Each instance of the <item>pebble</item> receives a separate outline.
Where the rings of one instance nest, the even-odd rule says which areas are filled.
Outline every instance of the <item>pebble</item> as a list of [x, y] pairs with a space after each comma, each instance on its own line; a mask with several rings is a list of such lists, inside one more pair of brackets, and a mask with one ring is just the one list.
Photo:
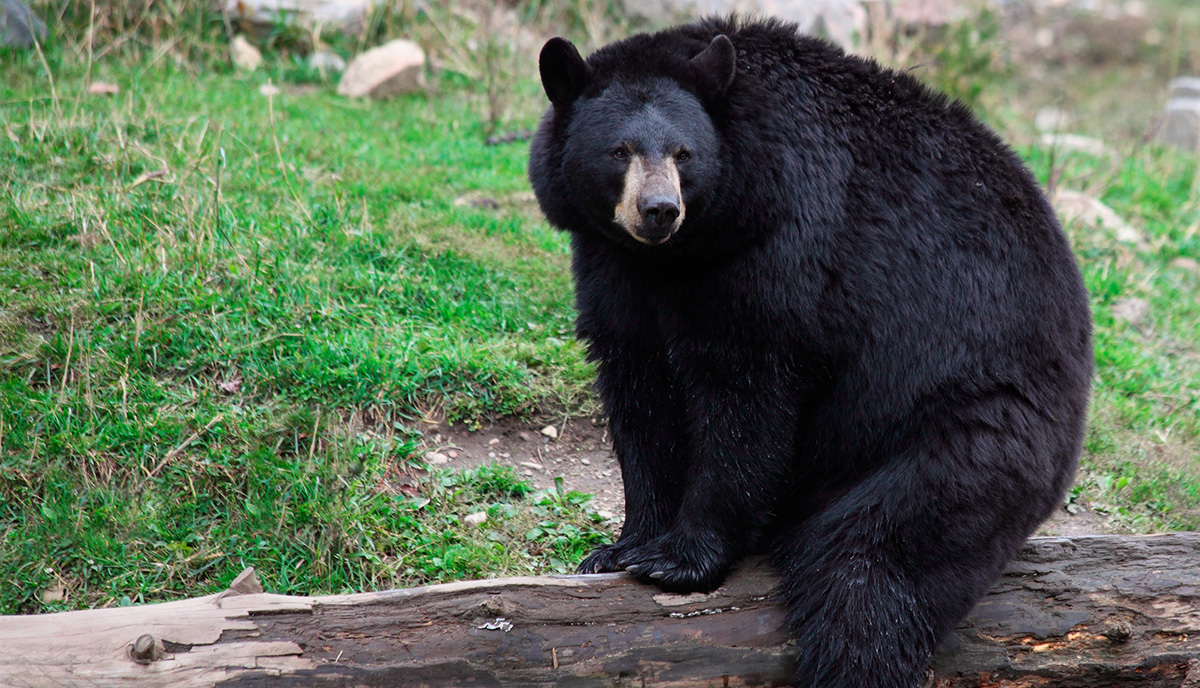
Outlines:
[[458, 452], [453, 450], [450, 450], [446, 452], [446, 454], [450, 459], [454, 459], [458, 458]]
[[466, 525], [475, 526], [477, 527], [487, 521], [487, 513], [482, 511], [472, 513], [464, 517], [463, 521]]
[[585, 458], [584, 458], [579, 461], [584, 465], [590, 465], [591, 463], [589, 459]]
[[432, 465], [441, 465], [449, 462], [450, 458], [439, 452], [430, 452], [425, 455], [425, 460]]
[[540, 430], [541, 434], [551, 439], [557, 439], [559, 435], [558, 429], [553, 425], [547, 425]]
[[262, 53], [243, 35], [239, 34], [232, 39], [230, 46], [231, 61], [237, 69], [245, 71], [254, 71], [260, 66], [263, 60]]

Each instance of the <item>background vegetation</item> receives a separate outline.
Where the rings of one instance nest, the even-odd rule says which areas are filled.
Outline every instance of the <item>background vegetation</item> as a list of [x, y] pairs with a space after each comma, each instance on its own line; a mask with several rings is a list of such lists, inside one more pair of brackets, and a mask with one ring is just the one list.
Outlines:
[[[532, 58], [544, 37], [563, 32], [590, 48], [639, 26], [612, 4], [589, 0], [434, 8], [424, 4], [388, 3], [356, 35], [323, 37], [282, 25], [256, 38], [268, 60], [256, 73], [236, 73], [228, 63], [228, 36], [242, 29], [202, 0], [96, 4], [65, 0], [35, 5], [51, 21], [52, 37], [36, 50], [0, 52], [0, 576], [0, 613], [34, 612], [168, 599], [221, 589], [248, 564], [277, 592], [335, 592], [509, 573], [565, 571], [609, 533], [581, 495], [562, 489], [536, 493], [508, 468], [448, 474], [423, 464], [423, 429], [443, 418], [478, 424], [494, 416], [594, 413], [590, 368], [574, 339], [568, 244], [541, 219], [524, 178], [528, 144], [488, 145], [486, 137], [532, 128], [544, 104]], [[1067, 224], [1095, 307], [1098, 371], [1084, 464], [1068, 505], [1096, 516], [1098, 527], [1140, 531], [1195, 528], [1200, 498], [1200, 193], [1197, 159], [1150, 143], [1166, 80], [1198, 66], [1177, 31], [1200, 31], [1198, 9], [1162, 0], [1150, 17], [1166, 38], [1123, 59], [1017, 61], [997, 16], [924, 35], [879, 25], [869, 45], [877, 58], [901, 65], [971, 103], [1013, 142], [1049, 188], [1081, 190], [1111, 206], [1141, 233], [1141, 241], [1122, 242], [1108, 229], [1083, 222]], [[334, 94], [334, 81], [307, 68], [302, 55], [319, 46], [348, 55], [398, 34], [418, 38], [431, 54], [427, 91], [385, 102], [349, 101]], [[1103, 153], [1072, 152], [1044, 142], [1032, 128], [1033, 112], [1047, 103], [1072, 111], [1078, 130], [1106, 140]], [[1149, 303], [1141, 320], [1121, 319], [1122, 303], [1133, 297]], [[97, 81], [119, 86], [115, 96], [88, 95]], [[480, 528], [464, 524], [465, 515], [482, 511], [490, 517]]]

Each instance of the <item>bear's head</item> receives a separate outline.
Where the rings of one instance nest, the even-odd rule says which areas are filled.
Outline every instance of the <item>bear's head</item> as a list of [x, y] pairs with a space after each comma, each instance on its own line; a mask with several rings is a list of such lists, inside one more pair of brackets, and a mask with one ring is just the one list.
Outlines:
[[719, 35], [696, 54], [667, 56], [660, 65], [605, 64], [602, 55], [596, 68], [583, 59], [573, 44], [562, 38], [551, 39], [542, 50], [539, 62], [542, 83], [552, 106], [532, 145], [531, 178], [544, 212], [553, 224], [568, 230], [598, 231], [630, 245], [655, 246], [668, 242], [686, 227], [688, 213], [699, 213], [718, 182], [721, 168], [720, 139], [710, 111], [733, 81], [736, 66], [733, 44], [725, 35]]

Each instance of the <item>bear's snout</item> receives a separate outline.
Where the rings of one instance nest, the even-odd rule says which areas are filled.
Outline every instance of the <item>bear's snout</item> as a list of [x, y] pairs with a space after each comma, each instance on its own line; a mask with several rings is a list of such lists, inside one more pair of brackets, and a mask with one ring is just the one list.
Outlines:
[[639, 211], [642, 219], [643, 235], [652, 235], [660, 232], [664, 237], [670, 234], [680, 214], [680, 207], [677, 199], [671, 196], [660, 194], [643, 198], [639, 202]]
[[663, 243], [677, 231], [682, 223], [685, 212], [681, 191], [680, 175], [672, 156], [667, 156], [659, 160], [649, 159], [640, 155], [633, 155], [625, 174], [623, 194], [620, 202], [615, 210], [614, 221], [636, 240], [644, 244], [655, 245]]

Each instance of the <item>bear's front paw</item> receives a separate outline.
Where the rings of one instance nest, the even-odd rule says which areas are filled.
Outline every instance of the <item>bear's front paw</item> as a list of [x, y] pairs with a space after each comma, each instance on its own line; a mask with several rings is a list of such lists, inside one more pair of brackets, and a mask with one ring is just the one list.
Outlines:
[[728, 572], [731, 562], [723, 546], [700, 537], [683, 537], [667, 534], [644, 545], [632, 548], [616, 559], [617, 566], [637, 576], [641, 581], [653, 584], [668, 592], [707, 592], [719, 587]]
[[581, 574], [590, 574], [623, 571], [624, 567], [619, 566], [617, 562], [628, 547], [619, 542], [598, 547], [579, 564], [577, 572]]

